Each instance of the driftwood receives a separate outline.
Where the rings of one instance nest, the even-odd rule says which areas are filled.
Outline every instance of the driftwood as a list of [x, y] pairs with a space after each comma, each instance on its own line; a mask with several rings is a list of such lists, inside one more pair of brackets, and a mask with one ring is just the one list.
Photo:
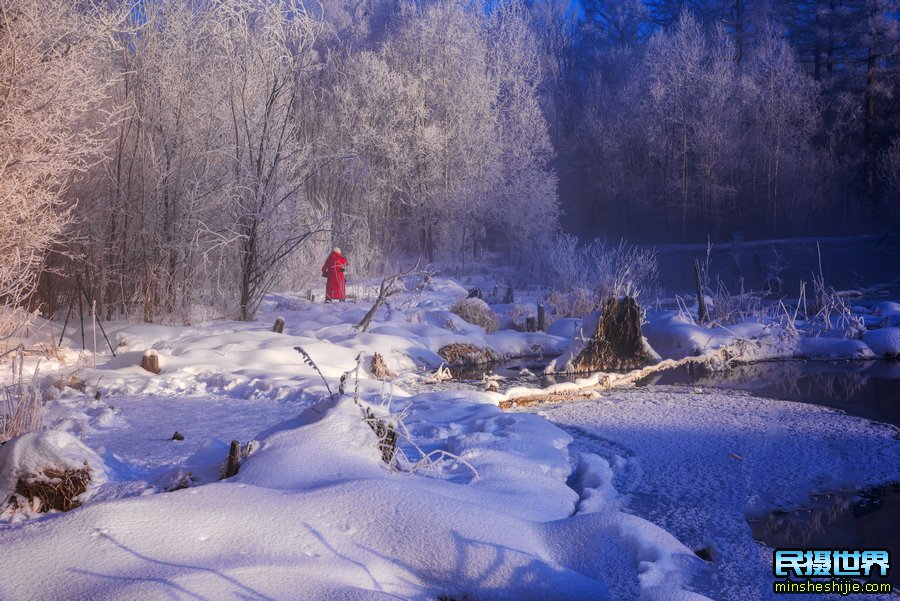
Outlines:
[[596, 330], [586, 346], [574, 359], [570, 371], [580, 373], [637, 369], [653, 362], [653, 357], [649, 354], [642, 337], [640, 308], [634, 299], [629, 296], [619, 299], [609, 299], [601, 311]]
[[596, 393], [581, 391], [575, 391], [571, 392], [567, 392], [549, 393], [530, 395], [503, 400], [498, 403], [499, 408], [504, 409], [509, 409], [517, 407], [525, 407], [548, 403], [553, 403], [577, 400], [587, 400], [594, 397]]
[[383, 305], [388, 298], [402, 291], [396, 284], [402, 278], [410, 275], [419, 272], [419, 262], [413, 268], [407, 271], [394, 274], [383, 279], [380, 286], [378, 296], [373, 305], [360, 322], [354, 328], [360, 332], [366, 332], [379, 308]]
[[720, 349], [714, 356], [691, 356], [676, 360], [669, 358], [658, 363], [624, 373], [603, 373], [591, 378], [583, 385], [565, 389], [542, 392], [538, 389], [535, 393], [505, 399], [497, 403], [501, 409], [505, 409], [549, 403], [558, 403], [573, 400], [584, 400], [596, 397], [599, 391], [631, 386], [655, 373], [686, 366], [692, 368], [707, 370], [713, 369], [712, 365], [732, 366], [741, 362], [734, 355], [734, 345]]

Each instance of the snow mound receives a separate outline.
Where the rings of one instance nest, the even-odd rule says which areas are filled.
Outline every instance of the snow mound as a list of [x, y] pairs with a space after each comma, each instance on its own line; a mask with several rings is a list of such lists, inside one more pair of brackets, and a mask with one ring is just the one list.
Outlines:
[[105, 483], [107, 479], [107, 467], [101, 457], [71, 434], [57, 430], [50, 430], [28, 433], [6, 442], [0, 449], [0, 496], [4, 499], [14, 492], [17, 479], [26, 474], [37, 475], [48, 469], [59, 470], [80, 469], [86, 466], [91, 469], [91, 484], [83, 499], [90, 495], [91, 490]]
[[487, 332], [496, 332], [499, 328], [499, 323], [495, 314], [488, 304], [482, 298], [464, 298], [458, 302], [451, 308], [451, 312], [459, 316], [467, 322], [481, 327]]
[[900, 358], [900, 327], [892, 327], [869, 331], [864, 335], [862, 340], [872, 351], [875, 355], [886, 358]]

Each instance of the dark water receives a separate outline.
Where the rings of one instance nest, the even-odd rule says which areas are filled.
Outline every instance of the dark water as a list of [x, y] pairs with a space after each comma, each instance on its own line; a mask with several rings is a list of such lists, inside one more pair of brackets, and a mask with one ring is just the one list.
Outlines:
[[[897, 298], [897, 265], [900, 260], [900, 233], [887, 234], [839, 238], [815, 238], [757, 241], [734, 241], [713, 245], [710, 257], [710, 273], [719, 278], [733, 291], [743, 286], [748, 290], [762, 290], [777, 254], [781, 256], [784, 269], [780, 275], [784, 282], [784, 294], [797, 295], [801, 280], [810, 284], [813, 273], [819, 274], [820, 265], [827, 284], [838, 290], [877, 288], [871, 292], [882, 300]], [[661, 288], [671, 293], [693, 293], [693, 259], [706, 260], [706, 244], [672, 245], [657, 247]]]
[[[789, 361], [767, 362], [737, 366], [727, 371], [711, 372], [683, 367], [656, 373], [639, 382], [638, 386], [667, 385], [696, 386], [743, 390], [761, 397], [817, 404], [842, 410], [848, 414], [900, 426], [900, 361], [877, 360], [873, 361]], [[544, 376], [543, 371], [548, 362], [547, 358], [532, 357], [451, 369], [455, 380], [480, 384], [486, 375], [501, 375], [500, 390], [515, 386], [545, 387], [556, 383], [574, 381], [577, 377], [564, 375]]]
[[757, 396], [816, 404], [836, 408], [852, 415], [900, 426], [900, 362], [879, 360], [863, 362], [841, 361], [789, 361], [769, 362], [738, 366], [727, 371], [708, 373], [683, 367], [654, 374], [639, 384], [644, 386], [657, 384], [714, 387], [748, 391]]
[[[726, 372], [704, 373], [681, 368], [655, 374], [640, 384], [646, 385], [661, 384], [714, 387], [744, 390], [757, 396], [822, 405], [839, 409], [849, 414], [900, 426], [900, 361], [853, 362], [843, 361], [782, 361], [739, 366]], [[792, 511], [775, 511], [759, 519], [748, 519], [754, 538], [771, 548], [889, 549], [892, 560], [900, 559], [900, 483], [892, 483], [878, 488], [814, 495], [809, 506]], [[887, 579], [895, 588], [900, 588], [900, 570], [892, 569]]]
[[888, 549], [892, 563], [892, 567], [886, 579], [896, 589], [900, 589], [900, 570], [894, 565], [900, 557], [900, 482], [880, 487], [858, 491], [813, 496], [810, 506], [790, 512], [775, 511], [759, 519], [747, 519], [754, 538], [772, 548], [797, 548]]

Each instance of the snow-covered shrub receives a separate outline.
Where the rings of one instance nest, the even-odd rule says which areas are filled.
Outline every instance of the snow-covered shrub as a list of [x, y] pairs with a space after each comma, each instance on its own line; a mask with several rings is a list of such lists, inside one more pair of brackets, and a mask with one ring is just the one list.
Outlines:
[[493, 362], [497, 360], [496, 356], [489, 348], [481, 348], [473, 344], [467, 343], [451, 343], [440, 348], [437, 353], [449, 366], [480, 365]]
[[598, 238], [581, 247], [576, 236], [561, 234], [549, 248], [547, 257], [551, 280], [557, 290], [571, 290], [584, 289], [592, 292], [599, 304], [600, 299], [624, 296], [629, 296], [636, 299], [642, 295], [648, 296], [656, 292], [658, 276], [657, 251], [653, 248], [641, 248], [622, 241], [613, 247]]
[[535, 318], [535, 313], [530, 306], [517, 303], [512, 305], [505, 315], [506, 321], [506, 327], [510, 329], [522, 332], [527, 331], [527, 318]]
[[707, 297], [708, 325], [729, 325], [744, 322], [751, 318], [759, 318], [767, 315], [768, 311], [764, 305], [762, 297], [757, 293], [744, 291], [742, 281], [740, 291], [735, 294], [731, 293], [721, 280], [717, 279], [716, 291]]
[[467, 298], [459, 301], [450, 309], [452, 313], [457, 315], [467, 322], [482, 327], [487, 332], [494, 332], [499, 330], [499, 323], [496, 316], [491, 308], [484, 300], [477, 298]]
[[370, 367], [370, 371], [374, 377], [380, 379], [396, 377], [396, 374], [391, 370], [389, 368], [383, 356], [376, 351], [371, 358]]
[[565, 292], [555, 291], [551, 292], [547, 299], [547, 304], [550, 310], [547, 318], [548, 324], [560, 318], [582, 317], [596, 310], [599, 304], [599, 297], [585, 288], [576, 288]]
[[86, 492], [91, 480], [90, 468], [86, 466], [81, 468], [57, 469], [45, 469], [41, 474], [27, 474], [20, 476], [16, 483], [15, 494], [30, 502], [30, 509], [34, 512], [46, 512], [52, 510], [66, 512], [81, 505], [80, 497]]

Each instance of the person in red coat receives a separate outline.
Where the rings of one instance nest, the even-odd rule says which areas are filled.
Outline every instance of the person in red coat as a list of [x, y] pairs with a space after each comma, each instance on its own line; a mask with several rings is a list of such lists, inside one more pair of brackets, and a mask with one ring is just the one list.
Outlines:
[[344, 272], [349, 263], [347, 259], [342, 255], [340, 248], [334, 247], [333, 251], [324, 264], [322, 268], [322, 275], [327, 278], [326, 285], [326, 302], [330, 302], [333, 300], [346, 301], [346, 289]]

